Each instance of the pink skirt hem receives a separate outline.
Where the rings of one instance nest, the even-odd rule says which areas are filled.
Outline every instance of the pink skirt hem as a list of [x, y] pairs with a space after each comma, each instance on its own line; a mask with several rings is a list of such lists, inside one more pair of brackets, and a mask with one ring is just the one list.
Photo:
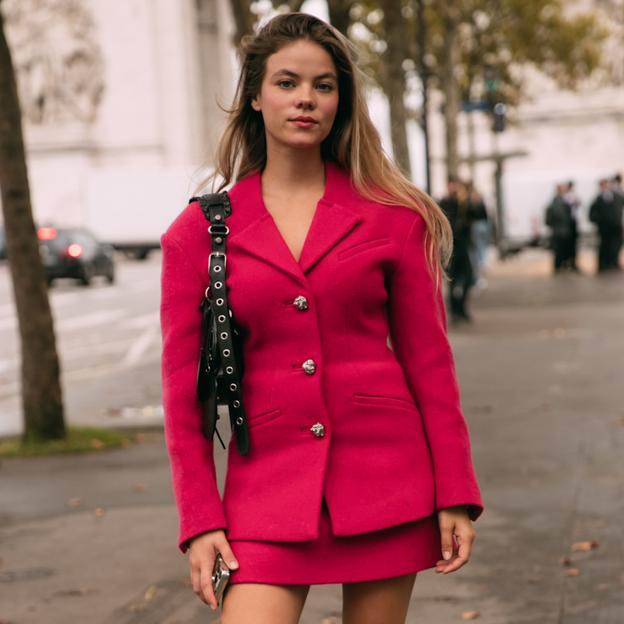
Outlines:
[[321, 508], [319, 537], [315, 540], [296, 542], [286, 542], [251, 540], [229, 540], [230, 545], [239, 563], [239, 569], [231, 571], [230, 584], [245, 582], [280, 584], [324, 584], [358, 582], [383, 579], [414, 573], [434, 567], [437, 561], [441, 559], [440, 532], [436, 514], [426, 518], [367, 533], [349, 536], [333, 536], [326, 503], [324, 498]]

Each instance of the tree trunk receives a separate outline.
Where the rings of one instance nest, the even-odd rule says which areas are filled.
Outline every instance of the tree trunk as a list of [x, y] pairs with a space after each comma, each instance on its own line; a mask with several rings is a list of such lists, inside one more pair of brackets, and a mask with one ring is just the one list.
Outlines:
[[23, 140], [20, 108], [13, 65], [5, 34], [2, 13], [0, 9], [0, 187], [6, 237], [7, 253], [12, 281], [21, 341], [21, 379], [24, 420], [24, 438], [61, 438], [65, 436], [65, 428], [59, 366], [52, 317], [48, 297], [45, 275], [40, 256], [37, 237], [32, 213], [26, 161]]
[[235, 25], [235, 31], [232, 35], [232, 44], [237, 51], [243, 36], [254, 32], [254, 24], [256, 20], [256, 16], [252, 13], [250, 8], [251, 4], [251, 0], [230, 0], [230, 4]]
[[350, 10], [354, 3], [353, 0], [327, 0], [329, 18], [331, 25], [339, 31], [346, 37], [348, 36], [348, 29], [351, 23]]
[[460, 109], [460, 98], [459, 89], [455, 73], [460, 61], [458, 37], [459, 12], [454, 0], [440, 3], [444, 29], [444, 43], [443, 65], [441, 74], [442, 90], [445, 98], [444, 109], [447, 177], [457, 177], [459, 172], [458, 141], [458, 120]]
[[404, 96], [406, 89], [405, 73], [403, 67], [404, 60], [410, 56], [408, 46], [408, 35], [404, 19], [401, 13], [401, 3], [394, 0], [383, 0], [380, 4], [384, 12], [384, 24], [388, 46], [382, 57], [382, 77], [384, 89], [389, 101], [390, 113], [391, 136], [393, 148], [394, 160], [407, 177], [411, 179], [411, 167], [408, 146], [406, 121], [408, 117], [404, 101]]

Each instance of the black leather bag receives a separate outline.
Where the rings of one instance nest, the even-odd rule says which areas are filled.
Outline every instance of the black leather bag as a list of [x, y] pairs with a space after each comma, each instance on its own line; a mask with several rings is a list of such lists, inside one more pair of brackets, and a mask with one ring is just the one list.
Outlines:
[[243, 335], [236, 323], [228, 304], [226, 280], [226, 238], [230, 230], [224, 221], [232, 213], [228, 193], [224, 192], [192, 197], [189, 202], [198, 201], [209, 224], [208, 231], [211, 237], [211, 251], [208, 263], [209, 282], [199, 307], [201, 314], [201, 338], [196, 387], [197, 396], [202, 406], [202, 433], [211, 441], [216, 433], [223, 448], [226, 447], [216, 427], [219, 418], [218, 406], [227, 404], [232, 433], [235, 437], [238, 450], [243, 456], [249, 452], [250, 440], [242, 397], [242, 380], [244, 371], [243, 352]]

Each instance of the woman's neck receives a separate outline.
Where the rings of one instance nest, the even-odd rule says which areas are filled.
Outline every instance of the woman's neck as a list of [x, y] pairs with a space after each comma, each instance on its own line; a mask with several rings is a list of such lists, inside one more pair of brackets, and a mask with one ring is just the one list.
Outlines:
[[315, 188], [324, 189], [325, 183], [325, 166], [319, 152], [312, 155], [303, 150], [295, 155], [290, 151], [286, 153], [273, 153], [268, 155], [266, 164], [262, 172], [263, 187], [273, 192], [279, 189], [279, 195], [300, 194], [305, 189], [309, 190]]

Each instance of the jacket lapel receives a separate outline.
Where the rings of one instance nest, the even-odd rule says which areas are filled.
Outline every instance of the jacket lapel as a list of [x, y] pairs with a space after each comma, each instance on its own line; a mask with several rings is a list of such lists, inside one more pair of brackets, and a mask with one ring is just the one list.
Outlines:
[[233, 208], [231, 233], [229, 242], [290, 276], [303, 286], [306, 281], [306, 274], [339, 242], [351, 233], [364, 218], [353, 206], [355, 195], [350, 183], [349, 174], [331, 161], [326, 161], [326, 183], [324, 193], [318, 203], [303, 246], [299, 263], [295, 260], [272, 216], [265, 207], [262, 197], [260, 172], [256, 171], [237, 183], [229, 193]]
[[306, 240], [302, 249], [299, 265], [304, 273], [308, 272], [339, 242], [349, 235], [354, 228], [362, 221], [362, 217], [344, 204], [329, 201], [322, 197], [317, 206]]

